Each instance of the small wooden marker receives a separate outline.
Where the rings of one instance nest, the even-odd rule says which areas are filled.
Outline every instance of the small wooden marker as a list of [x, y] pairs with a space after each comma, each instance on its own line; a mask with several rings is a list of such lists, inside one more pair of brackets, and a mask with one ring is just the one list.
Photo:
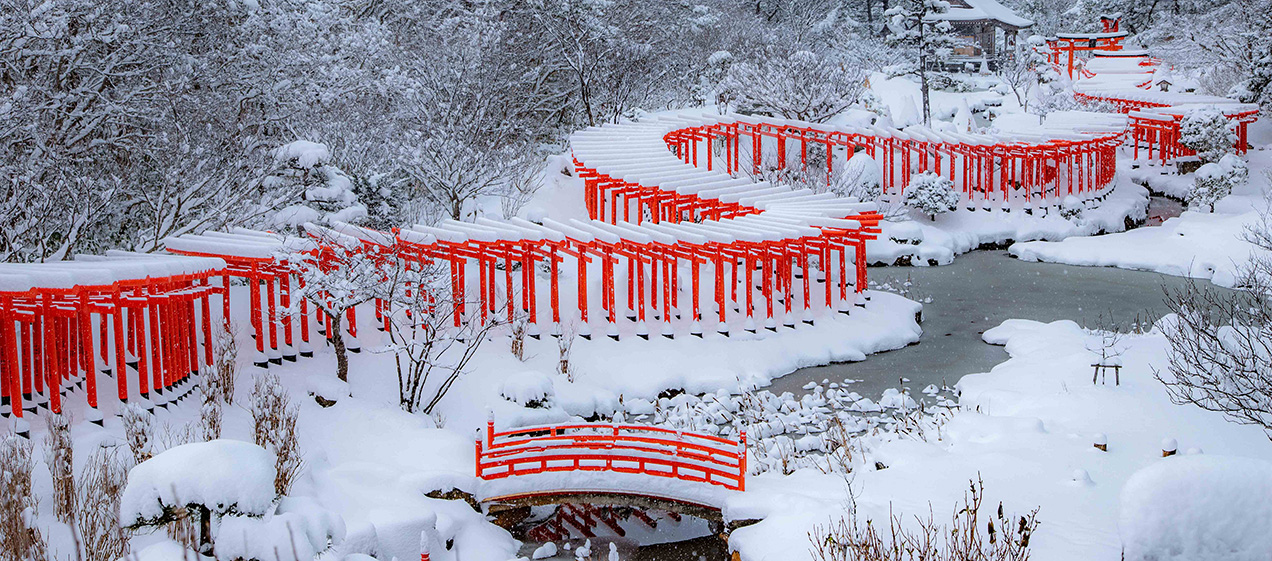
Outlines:
[[1108, 449], [1107, 444], [1107, 438], [1105, 434], [1101, 433], [1095, 435], [1093, 447], [1102, 451], [1107, 452]]
[[1162, 457], [1167, 457], [1175, 455], [1177, 452], [1177, 444], [1176, 440], [1172, 438], [1162, 440]]

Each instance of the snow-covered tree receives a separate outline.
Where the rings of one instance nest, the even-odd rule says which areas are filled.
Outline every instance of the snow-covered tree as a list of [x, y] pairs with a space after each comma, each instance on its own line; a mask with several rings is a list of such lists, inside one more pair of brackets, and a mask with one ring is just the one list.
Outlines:
[[208, 442], [189, 443], [171, 448], [133, 467], [129, 472], [120, 503], [119, 524], [128, 528], [159, 527], [191, 517], [197, 519], [200, 554], [213, 555], [213, 524], [216, 519], [229, 515], [263, 516], [272, 510], [276, 496], [274, 488], [275, 471], [273, 454], [251, 443], [229, 440], [215, 440]]
[[930, 216], [933, 221], [936, 215], [955, 210], [962, 199], [962, 195], [956, 190], [953, 182], [947, 178], [928, 171], [912, 176], [910, 183], [905, 189], [904, 201], [907, 206]]
[[1036, 92], [1037, 97], [1042, 98], [1055, 94], [1058, 89], [1059, 76], [1048, 62], [1045, 38], [1038, 35], [1028, 37], [1019, 53], [1012, 55], [1007, 53], [999, 60], [998, 73], [1003, 82], [1010, 88], [1021, 108], [1027, 112]]
[[301, 281], [300, 286], [293, 286], [294, 309], [290, 313], [299, 313], [299, 306], [302, 299], [311, 303], [324, 314], [329, 325], [326, 336], [335, 350], [337, 379], [347, 383], [348, 365], [348, 349], [345, 338], [345, 318], [348, 312], [357, 305], [374, 299], [377, 287], [386, 277], [385, 262], [379, 254], [364, 249], [360, 241], [354, 237], [309, 223], [305, 225], [306, 231], [315, 239], [317, 248], [309, 247], [290, 249], [279, 254], [277, 258], [289, 264]]
[[737, 62], [732, 65], [720, 87], [742, 112], [764, 114], [813, 122], [822, 122], [854, 105], [865, 89], [866, 71], [849, 59], [804, 50], [786, 55], [768, 54], [757, 62]]
[[331, 154], [327, 146], [315, 142], [300, 140], [282, 146], [275, 151], [275, 172], [264, 182], [267, 187], [290, 190], [300, 193], [301, 201], [280, 211], [275, 217], [275, 223], [302, 234], [305, 222], [326, 223], [330, 221], [357, 222], [367, 217], [366, 207], [358, 202], [352, 180], [341, 170], [332, 164]]
[[1203, 162], [1216, 162], [1226, 154], [1235, 151], [1237, 136], [1230, 122], [1217, 107], [1209, 106], [1188, 109], [1180, 123], [1180, 143], [1194, 151]]
[[[500, 325], [498, 312], [486, 323], [481, 320], [480, 302], [460, 302], [451, 297], [449, 271], [444, 264], [436, 262], [426, 264], [398, 262], [390, 266], [385, 280], [378, 285], [376, 296], [386, 303], [387, 340], [383, 346], [372, 351], [393, 355], [398, 375], [400, 406], [404, 411], [431, 414], [453, 385], [463, 374], [490, 330]], [[460, 318], [458, 327], [453, 323], [456, 316]]]
[[1197, 209], [1205, 208], [1213, 212], [1215, 203], [1232, 192], [1234, 188], [1244, 185], [1248, 178], [1248, 167], [1242, 159], [1234, 154], [1230, 154], [1223, 157], [1218, 162], [1204, 164], [1195, 172], [1193, 185], [1188, 194], [1188, 201], [1191, 207]]
[[939, 73], [944, 62], [952, 53], [957, 41], [957, 37], [950, 22], [939, 17], [949, 11], [950, 3], [944, 0], [901, 0], [886, 12], [888, 34], [886, 40], [889, 45], [908, 52], [911, 61], [891, 67], [888, 72], [893, 76], [914, 76], [919, 78], [922, 95], [923, 124], [931, 124], [930, 99], [930, 84], [934, 73]]
[[1272, 216], [1266, 212], [1243, 233], [1243, 239], [1258, 249], [1243, 269], [1237, 284], [1245, 289], [1221, 291], [1193, 282], [1169, 293], [1166, 302], [1171, 313], [1160, 329], [1170, 344], [1168, 367], [1155, 376], [1166, 386], [1173, 402], [1193, 404], [1209, 411], [1221, 412], [1232, 422], [1258, 426], [1272, 439], [1272, 357], [1266, 350], [1272, 346], [1272, 263], [1266, 256], [1272, 251]]

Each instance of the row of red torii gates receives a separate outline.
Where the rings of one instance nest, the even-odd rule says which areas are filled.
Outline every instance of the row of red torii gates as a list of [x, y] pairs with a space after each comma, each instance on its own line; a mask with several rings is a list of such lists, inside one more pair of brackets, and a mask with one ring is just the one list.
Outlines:
[[[784, 306], [787, 326], [797, 311], [806, 315], [817, 303], [802, 273], [822, 266], [824, 307], [844, 312], [864, 286], [864, 241], [873, 237], [879, 218], [870, 205], [856, 205], [851, 220], [812, 215], [801, 219], [759, 216], [755, 210], [737, 225], [728, 220], [636, 225], [583, 221], [532, 223], [524, 220], [452, 222], [382, 233], [347, 225], [311, 229], [311, 241], [243, 229], [183, 236], [167, 240], [167, 255], [141, 255], [117, 252], [60, 263], [0, 266], [0, 390], [13, 417], [37, 405], [61, 412], [63, 390], [82, 385], [92, 420], [100, 422], [98, 372], [114, 377], [115, 394], [121, 402], [140, 397], [161, 405], [189, 390], [191, 376], [213, 365], [214, 336], [231, 318], [229, 291], [235, 279], [247, 284], [250, 324], [260, 366], [309, 354], [310, 318], [306, 301], [292, 302], [293, 287], [300, 282], [295, 269], [278, 255], [298, 247], [318, 254], [333, 240], [352, 237], [365, 251], [393, 251], [397, 258], [423, 266], [439, 263], [449, 266], [456, 324], [464, 320], [467, 306], [477, 306], [482, 322], [502, 308], [510, 321], [519, 309], [533, 327], [538, 321], [536, 264], [547, 262], [551, 321], [558, 327], [563, 319], [558, 272], [566, 257], [572, 257], [578, 272], [578, 316], [584, 336], [590, 308], [588, 262], [598, 262], [602, 279], [601, 305], [612, 336], [617, 336], [620, 308], [643, 326], [648, 309], [662, 319], [664, 336], [675, 336], [668, 326], [683, 297], [690, 299], [691, 331], [698, 336], [704, 312], [700, 290], [704, 276], [711, 275], [718, 332], [728, 335], [729, 308], [744, 312], [748, 320], [762, 312], [770, 329]], [[617, 270], [626, 266], [627, 301], [620, 302]], [[468, 297], [470, 270], [477, 267], [477, 297]], [[328, 318], [320, 314], [314, 320], [321, 333], [331, 328]], [[349, 331], [356, 347], [357, 317], [349, 314]], [[679, 271], [688, 266], [691, 287], [682, 287]], [[753, 288], [757, 275], [764, 305], [759, 305]], [[296, 304], [301, 313], [283, 313]]]
[[[1112, 182], [1119, 135], [1076, 135], [1070, 139], [955, 135], [932, 131], [839, 127], [732, 115], [717, 119], [588, 129], [572, 139], [577, 175], [585, 180], [585, 206], [592, 220], [447, 222], [384, 233], [342, 224], [310, 231], [318, 242], [247, 230], [183, 236], [169, 240], [166, 257], [110, 252], [104, 256], [81, 256], [72, 262], [32, 265], [0, 264], [0, 391], [15, 416], [33, 402], [61, 410], [60, 389], [84, 384], [90, 408], [98, 406], [97, 372], [111, 373], [120, 401], [137, 396], [164, 399], [212, 361], [215, 316], [228, 323], [232, 280], [248, 285], [249, 317], [259, 365], [311, 353], [308, 303], [291, 301], [296, 270], [277, 256], [288, 247], [321, 253], [323, 244], [341, 236], [363, 248], [416, 264], [448, 267], [456, 326], [473, 310], [480, 320], [525, 318], [533, 335], [540, 325], [537, 264], [550, 270], [547, 297], [554, 334], [563, 323], [578, 320], [580, 335], [590, 336], [589, 275], [600, 274], [600, 305], [609, 335], [618, 338], [620, 318], [634, 322], [636, 335], [647, 338], [649, 316], [662, 323], [662, 334], [672, 338], [686, 298], [690, 334], [701, 335], [704, 317], [716, 320], [718, 333], [728, 335], [733, 314], [744, 316], [743, 328], [754, 332], [757, 315], [768, 329], [812, 321], [814, 308], [848, 312], [865, 286], [865, 243], [879, 233], [875, 205], [738, 178], [745, 164], [756, 174], [771, 153], [781, 169], [797, 149], [801, 166], [817, 161], [833, 174], [836, 150], [865, 152], [883, 163], [882, 183], [887, 192], [900, 193], [911, 174], [929, 170], [952, 178], [970, 200], [1007, 200], [1012, 193], [1047, 204], [1070, 194], [1095, 196]], [[560, 268], [572, 261], [576, 273], [575, 311], [564, 310]], [[352, 313], [347, 317], [352, 347], [357, 348], [357, 320]], [[329, 318], [315, 310], [318, 332], [329, 333]], [[636, 137], [651, 141], [632, 152], [622, 142]], [[377, 328], [387, 326], [381, 305], [376, 303]], [[469, 293], [476, 275], [476, 296]]]
[[[761, 183], [759, 189], [749, 179], [735, 177], [743, 171], [758, 176], [768, 164], [780, 170], [795, 164], [787, 155], [799, 152], [799, 165], [808, 166], [813, 153], [829, 178], [834, 173], [836, 149], [852, 154], [862, 150], [881, 165], [880, 183], [885, 195], [901, 197], [914, 173], [931, 172], [949, 178], [963, 194], [969, 208], [1017, 200], [1036, 205], [1056, 205], [1069, 194], [1084, 198], [1101, 196], [1116, 174], [1116, 150], [1123, 140], [1120, 133], [1071, 135], [1065, 138], [1015, 135], [958, 135], [929, 130], [906, 130], [820, 125], [775, 119], [739, 118], [735, 121], [700, 124], [666, 132], [665, 141], [684, 162], [710, 170], [722, 168], [727, 175], [686, 180], [641, 172], [642, 161], [628, 166], [590, 167], [589, 162], [574, 158], [579, 175], [587, 180], [586, 204], [590, 218], [615, 224], [734, 218], [762, 212], [767, 198], [780, 203], [790, 189]], [[713, 146], [722, 146], [724, 161], [717, 163]]]

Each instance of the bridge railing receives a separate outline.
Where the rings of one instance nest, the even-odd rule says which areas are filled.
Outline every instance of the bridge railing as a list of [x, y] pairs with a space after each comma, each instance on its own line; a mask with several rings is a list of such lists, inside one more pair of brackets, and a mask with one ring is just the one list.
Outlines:
[[746, 432], [737, 440], [653, 426], [591, 423], [528, 427], [496, 432], [491, 420], [482, 436], [476, 440], [476, 477], [486, 480], [552, 472], [597, 471], [640, 474], [706, 483], [740, 491], [745, 489], [746, 459]]

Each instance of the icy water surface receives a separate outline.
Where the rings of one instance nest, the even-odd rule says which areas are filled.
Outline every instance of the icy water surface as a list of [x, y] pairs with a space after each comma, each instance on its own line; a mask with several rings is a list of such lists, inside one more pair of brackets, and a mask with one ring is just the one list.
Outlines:
[[954, 384], [963, 375], [986, 371], [1008, 358], [1002, 347], [984, 344], [980, 334], [1007, 319], [1022, 318], [1048, 322], [1068, 318], [1088, 327], [1096, 327], [1102, 314], [1124, 324], [1137, 320], [1151, 322], [1166, 313], [1163, 287], [1178, 288], [1188, 280], [1154, 273], [1110, 268], [1084, 267], [1018, 261], [1004, 251], [975, 251], [958, 257], [950, 265], [938, 267], [901, 267], [871, 268], [868, 275], [873, 283], [901, 286], [908, 278], [912, 283], [912, 300], [933, 299], [924, 305], [923, 333], [919, 343], [899, 350], [869, 356], [865, 361], [806, 368], [775, 380], [769, 389], [777, 394], [787, 390], [801, 396], [808, 382], [859, 380], [850, 387], [863, 396], [875, 398], [886, 389], [903, 385], [916, 397], [927, 384]]

